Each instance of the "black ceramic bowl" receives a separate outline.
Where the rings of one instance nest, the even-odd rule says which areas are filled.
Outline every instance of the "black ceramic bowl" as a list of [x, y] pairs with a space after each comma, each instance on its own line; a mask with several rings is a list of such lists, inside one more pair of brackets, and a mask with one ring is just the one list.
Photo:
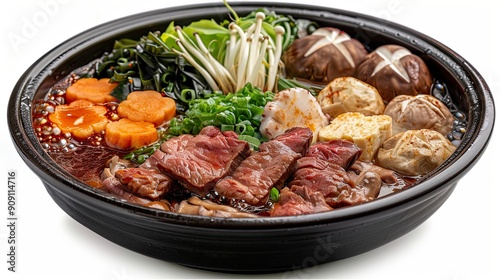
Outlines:
[[138, 38], [149, 31], [164, 30], [172, 19], [181, 25], [203, 18], [223, 19], [228, 17], [228, 10], [220, 3], [171, 8], [139, 14], [109, 22], [79, 34], [56, 47], [33, 64], [19, 80], [12, 93], [8, 109], [8, 122], [13, 142], [24, 161], [37, 174], [56, 203], [75, 220], [113, 242], [149, 256], [180, 264], [209, 270], [250, 273], [282, 271], [307, 267], [356, 255], [381, 246], [411, 231], [427, 219], [443, 204], [453, 191], [459, 179], [467, 173], [479, 159], [486, 147], [492, 132], [495, 114], [492, 96], [484, 80], [472, 66], [456, 53], [432, 38], [398, 24], [346, 11], [294, 4], [261, 2], [263, 3], [234, 3], [233, 8], [242, 16], [263, 5], [280, 13], [313, 20], [324, 26], [337, 26], [373, 49], [382, 44], [400, 44], [422, 57], [438, 78], [446, 83], [455, 102], [468, 116], [469, 124], [461, 145], [445, 163], [412, 188], [365, 204], [323, 213], [293, 217], [260, 218], [255, 219], [212, 218], [161, 212], [120, 201], [99, 192], [77, 180], [66, 172], [49, 157], [37, 140], [32, 127], [31, 109], [33, 100], [40, 99], [53, 84], [77, 67], [84, 65], [113, 47], [113, 40], [125, 37]]

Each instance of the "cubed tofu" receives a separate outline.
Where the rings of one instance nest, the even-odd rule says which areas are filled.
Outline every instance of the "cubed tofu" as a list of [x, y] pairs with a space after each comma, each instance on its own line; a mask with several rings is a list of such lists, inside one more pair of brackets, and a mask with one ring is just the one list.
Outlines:
[[392, 136], [392, 117], [385, 115], [380, 115], [366, 116], [360, 113], [354, 112], [348, 112], [340, 115], [333, 119], [329, 125], [321, 129], [318, 134], [319, 141], [328, 141], [336, 139], [344, 139], [354, 143], [364, 151], [358, 160], [365, 161], [372, 161], [383, 142]]

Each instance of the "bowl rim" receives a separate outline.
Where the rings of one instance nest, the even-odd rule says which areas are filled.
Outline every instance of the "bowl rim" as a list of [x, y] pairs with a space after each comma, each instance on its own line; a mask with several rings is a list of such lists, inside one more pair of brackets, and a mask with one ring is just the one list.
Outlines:
[[[159, 24], [159, 17], [168, 18], [168, 15], [193, 16], [210, 13], [214, 15], [229, 12], [222, 3], [208, 3], [187, 5], [144, 12], [109, 21], [86, 30], [64, 41], [42, 56], [29, 67], [20, 78], [13, 89], [8, 104], [7, 117], [11, 138], [20, 156], [45, 184], [54, 187], [70, 196], [84, 197], [88, 203], [97, 205], [105, 202], [110, 211], [123, 212], [136, 216], [147, 217], [171, 223], [222, 229], [240, 227], [274, 228], [279, 227], [298, 227], [312, 224], [337, 222], [387, 210], [425, 195], [451, 183], [455, 183], [473, 167], [485, 150], [491, 137], [494, 125], [495, 111], [492, 94], [483, 78], [476, 69], [463, 58], [452, 50], [438, 41], [417, 31], [397, 23], [350, 11], [306, 4], [273, 2], [243, 2], [231, 3], [232, 8], [240, 14], [262, 7], [290, 14], [303, 14], [305, 18], [316, 15], [322, 18], [346, 22], [390, 36], [396, 36], [410, 44], [410, 39], [414, 44], [432, 48], [433, 52], [427, 54], [443, 63], [459, 77], [470, 97], [469, 127], [462, 142], [453, 155], [437, 169], [426, 175], [418, 185], [398, 193], [389, 195], [364, 204], [336, 209], [332, 211], [298, 216], [252, 218], [219, 218], [164, 212], [123, 201], [97, 191], [76, 179], [60, 168], [44, 151], [34, 135], [31, 123], [31, 102], [41, 81], [49, 75], [55, 64], [63, 62], [65, 58], [110, 36], [111, 28], [114, 35], [135, 28], [142, 28], [153, 23]], [[163, 20], [169, 22], [175, 19]]]

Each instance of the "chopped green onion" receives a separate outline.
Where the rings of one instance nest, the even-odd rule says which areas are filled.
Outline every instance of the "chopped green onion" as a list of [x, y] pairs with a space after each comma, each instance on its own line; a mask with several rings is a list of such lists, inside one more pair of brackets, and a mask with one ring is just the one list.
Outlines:
[[253, 150], [257, 150], [259, 147], [261, 143], [260, 140], [254, 137], [247, 135], [239, 135], [238, 139], [241, 140], [248, 142], [250, 146]]
[[279, 200], [279, 196], [280, 194], [278, 189], [274, 187], [273, 187], [270, 192], [270, 200], [274, 202], [278, 202]]
[[[239, 91], [225, 95], [221, 93], [213, 93], [190, 101], [189, 107], [184, 116], [172, 119], [168, 130], [168, 134], [173, 135], [178, 135], [187, 133], [192, 134], [197, 134], [205, 127], [211, 125], [218, 127], [223, 131], [234, 130], [237, 134], [252, 137], [251, 142], [260, 142], [265, 141], [260, 134], [259, 129], [263, 111], [267, 102], [272, 100], [275, 95], [271, 92], [263, 92], [258, 88], [248, 84]], [[257, 143], [253, 143], [253, 147], [258, 147]]]

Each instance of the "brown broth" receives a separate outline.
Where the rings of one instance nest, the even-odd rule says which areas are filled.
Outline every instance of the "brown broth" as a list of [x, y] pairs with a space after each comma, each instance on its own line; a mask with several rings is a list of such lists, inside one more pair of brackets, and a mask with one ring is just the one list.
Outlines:
[[[103, 139], [103, 134], [94, 134], [85, 139], [76, 139], [69, 133], [63, 133], [56, 125], [52, 123], [48, 117], [50, 113], [54, 112], [56, 106], [66, 103], [65, 95], [67, 87], [76, 81], [77, 75], [71, 74], [53, 86], [48, 92], [43, 100], [39, 100], [34, 103], [32, 114], [34, 130], [42, 146], [53, 160], [65, 170], [83, 182], [93, 187], [99, 188], [102, 184], [100, 178], [100, 174], [109, 159], [114, 155], [124, 156], [128, 151], [119, 151], [108, 147]], [[103, 104], [107, 109], [106, 117], [110, 120], [114, 120], [117, 116], [117, 103], [112, 102]]]

